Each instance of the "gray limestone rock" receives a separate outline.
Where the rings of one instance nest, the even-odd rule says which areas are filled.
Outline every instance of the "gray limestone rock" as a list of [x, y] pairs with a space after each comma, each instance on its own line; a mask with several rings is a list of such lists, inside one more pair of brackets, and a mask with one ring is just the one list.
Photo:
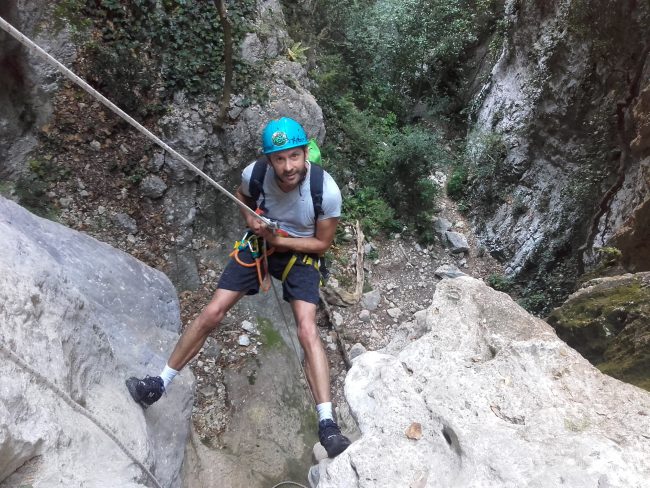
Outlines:
[[[551, 252], [545, 263], [538, 262], [544, 251], [576, 247], [584, 242], [584, 230], [574, 222], [588, 222], [593, 216], [593, 209], [604, 203], [601, 192], [591, 190], [590, 174], [601, 174], [594, 186], [625, 177], [614, 187], [605, 212], [601, 212], [595, 237], [587, 243], [590, 250], [606, 245], [613, 236], [629, 225], [642, 227], [645, 220], [636, 215], [636, 208], [650, 197], [646, 159], [650, 154], [646, 148], [635, 152], [636, 144], [626, 143], [625, 171], [619, 175], [620, 131], [605, 114], [616, 114], [625, 119], [625, 129], [635, 141], [643, 140], [643, 126], [650, 113], [650, 70], [638, 68], [638, 60], [645, 60], [646, 28], [650, 5], [643, 3], [634, 9], [611, 12], [607, 23], [613, 31], [626, 32], [624, 37], [613, 36], [593, 27], [588, 11], [596, 12], [602, 5], [591, 2], [586, 10], [579, 9], [573, 0], [562, 0], [546, 5], [506, 0], [504, 19], [510, 26], [499, 57], [475, 98], [473, 124], [467, 141], [472, 164], [497, 164], [498, 169], [492, 182], [484, 181], [474, 203], [482, 207], [473, 225], [481, 229], [481, 240], [491, 253], [508, 264], [507, 274], [515, 275], [524, 270], [547, 266], [544, 273], [564, 272], [564, 261]], [[622, 107], [620, 101], [629, 91], [629, 81], [612, 75], [620, 72], [636, 72], [635, 92]], [[567, 195], [577, 191], [584, 192], [584, 204], [578, 205]], [[594, 73], [593, 67], [601, 59], [611, 59], [608, 68]], [[587, 124], [591, 128], [583, 134], [573, 135], [573, 128]], [[573, 164], [590, 153], [587, 166]], [[620, 59], [615, 54], [625, 49], [630, 55]], [[508, 196], [497, 202], [489, 195]], [[606, 37], [608, 42], [600, 49], [595, 49]], [[604, 83], [608, 83], [608, 90], [597, 90]], [[635, 249], [631, 256], [644, 256]]]
[[[404, 342], [380, 352], [369, 352], [356, 359], [345, 381], [345, 396], [363, 436], [335, 459], [320, 461], [317, 474], [310, 474], [310, 479], [318, 479], [318, 488], [365, 487], [470, 487], [493, 488], [530, 486], [545, 487], [566, 485], [577, 488], [609, 487], [644, 488], [650, 478], [650, 394], [602, 374], [556, 336], [549, 324], [528, 314], [507, 296], [468, 276], [439, 282], [431, 307], [419, 317], [429, 331], [416, 340]], [[421, 424], [421, 435], [411, 427], [415, 423]]]
[[[123, 380], [132, 375], [158, 374], [178, 337], [180, 313], [175, 289], [164, 275], [122, 252], [82, 234], [50, 221], [36, 217], [12, 202], [0, 198], [0, 331], [0, 384], [0, 423], [3, 427], [0, 478], [4, 486], [82, 486], [96, 479], [97, 473], [110, 474], [110, 485], [128, 487], [149, 486], [145, 475], [98, 426], [79, 413], [76, 406], [85, 408], [152, 471], [163, 486], [180, 487], [180, 472], [191, 410], [193, 375], [186, 370], [161, 401], [145, 411], [130, 398]], [[6, 347], [18, 355], [33, 371], [24, 368], [7, 357]], [[44, 376], [73, 401], [73, 409], [40, 375]], [[15, 470], [22, 465], [36, 459], [29, 470]]]
[[455, 278], [461, 276], [466, 276], [466, 274], [459, 270], [456, 266], [452, 265], [442, 265], [435, 270], [435, 275], [440, 278]]
[[447, 231], [445, 234], [446, 242], [451, 252], [455, 254], [460, 253], [464, 253], [469, 251], [469, 245], [467, 239], [463, 234], [456, 232], [451, 231]]
[[112, 220], [115, 224], [122, 229], [132, 234], [136, 234], [138, 230], [136, 220], [124, 213], [117, 213], [113, 216]]
[[148, 175], [141, 181], [140, 186], [140, 191], [143, 196], [153, 199], [161, 198], [164, 194], [167, 188], [167, 186], [163, 180], [159, 176], [155, 175]]
[[436, 218], [433, 222], [433, 227], [434, 231], [438, 236], [442, 238], [447, 231], [452, 228], [452, 223], [446, 219], [442, 218]]
[[388, 315], [392, 318], [396, 319], [400, 317], [402, 314], [402, 312], [400, 308], [396, 307], [392, 308], [390, 308], [386, 311]]
[[350, 360], [354, 360], [357, 357], [365, 353], [366, 349], [363, 345], [359, 343], [356, 343], [350, 348], [349, 355]]
[[381, 298], [381, 293], [377, 290], [373, 290], [363, 294], [361, 298], [361, 306], [365, 309], [371, 311], [376, 310], [379, 305]]

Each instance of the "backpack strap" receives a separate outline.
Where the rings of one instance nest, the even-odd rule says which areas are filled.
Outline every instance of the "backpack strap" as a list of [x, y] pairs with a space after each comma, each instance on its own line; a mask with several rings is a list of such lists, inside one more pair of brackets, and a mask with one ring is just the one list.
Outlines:
[[267, 168], [267, 158], [263, 158], [255, 161], [255, 163], [249, 183], [249, 193], [251, 197], [256, 203], [260, 195], [262, 195], [262, 201], [259, 206], [260, 210], [266, 211], [265, 205], [263, 185]]
[[323, 189], [324, 171], [321, 165], [311, 164], [310, 177], [310, 190], [313, 203], [315, 219], [315, 226], [319, 215], [323, 214], [322, 204], [323, 198]]

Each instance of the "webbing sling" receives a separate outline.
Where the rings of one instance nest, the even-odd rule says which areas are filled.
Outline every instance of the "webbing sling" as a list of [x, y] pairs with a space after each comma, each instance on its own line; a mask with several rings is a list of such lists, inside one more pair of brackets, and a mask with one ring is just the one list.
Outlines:
[[[314, 258], [306, 254], [297, 254], [294, 253], [287, 264], [284, 269], [281, 277], [281, 281], [284, 282], [286, 279], [290, 271], [298, 259], [299, 255], [303, 258], [301, 259], [304, 264], [313, 266], [318, 271], [320, 271], [320, 258]], [[321, 281], [322, 284], [322, 278]]]

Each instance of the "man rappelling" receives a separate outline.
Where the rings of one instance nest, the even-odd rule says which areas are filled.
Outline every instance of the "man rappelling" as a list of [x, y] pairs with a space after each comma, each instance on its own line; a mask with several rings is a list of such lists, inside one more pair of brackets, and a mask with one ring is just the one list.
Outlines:
[[[290, 303], [297, 327], [297, 335], [304, 352], [305, 375], [316, 404], [319, 421], [318, 426], [319, 440], [331, 458], [347, 449], [350, 442], [341, 432], [333, 416], [328, 362], [316, 323], [316, 314], [321, 276], [319, 268], [320, 258], [332, 244], [341, 211], [341, 196], [339, 188], [331, 176], [309, 160], [309, 141], [303, 127], [293, 119], [284, 117], [267, 123], [262, 135], [263, 151], [266, 157], [250, 164], [242, 172], [241, 184], [236, 194], [236, 198], [268, 220], [263, 221], [246, 209], [240, 209], [248, 228], [243, 240], [237, 242], [233, 256], [222, 274], [213, 298], [181, 336], [160, 375], [141, 379], [133, 377], [126, 381], [129, 392], [135, 401], [146, 407], [159, 400], [175, 376], [199, 352], [210, 333], [217, 328], [228, 311], [245, 295], [256, 294], [270, 275], [282, 280], [283, 298]], [[273, 229], [265, 222], [273, 222], [280, 230]]]

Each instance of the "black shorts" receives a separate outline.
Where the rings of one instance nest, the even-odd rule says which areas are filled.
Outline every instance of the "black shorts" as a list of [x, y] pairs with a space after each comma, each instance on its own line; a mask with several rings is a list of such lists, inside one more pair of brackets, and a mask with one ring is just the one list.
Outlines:
[[[315, 304], [319, 303], [320, 272], [314, 265], [304, 263], [301, 259], [297, 259], [282, 284], [283, 288], [283, 299], [288, 302], [299, 300]], [[218, 288], [234, 291], [245, 291], [247, 295], [253, 295], [259, 292], [260, 285], [256, 266], [246, 267], [241, 265], [231, 258], [220, 278]], [[269, 271], [274, 278], [281, 279], [286, 266], [294, 253], [290, 252], [275, 252], [268, 257]], [[240, 261], [248, 264], [255, 262], [248, 247], [239, 251], [238, 257]]]

